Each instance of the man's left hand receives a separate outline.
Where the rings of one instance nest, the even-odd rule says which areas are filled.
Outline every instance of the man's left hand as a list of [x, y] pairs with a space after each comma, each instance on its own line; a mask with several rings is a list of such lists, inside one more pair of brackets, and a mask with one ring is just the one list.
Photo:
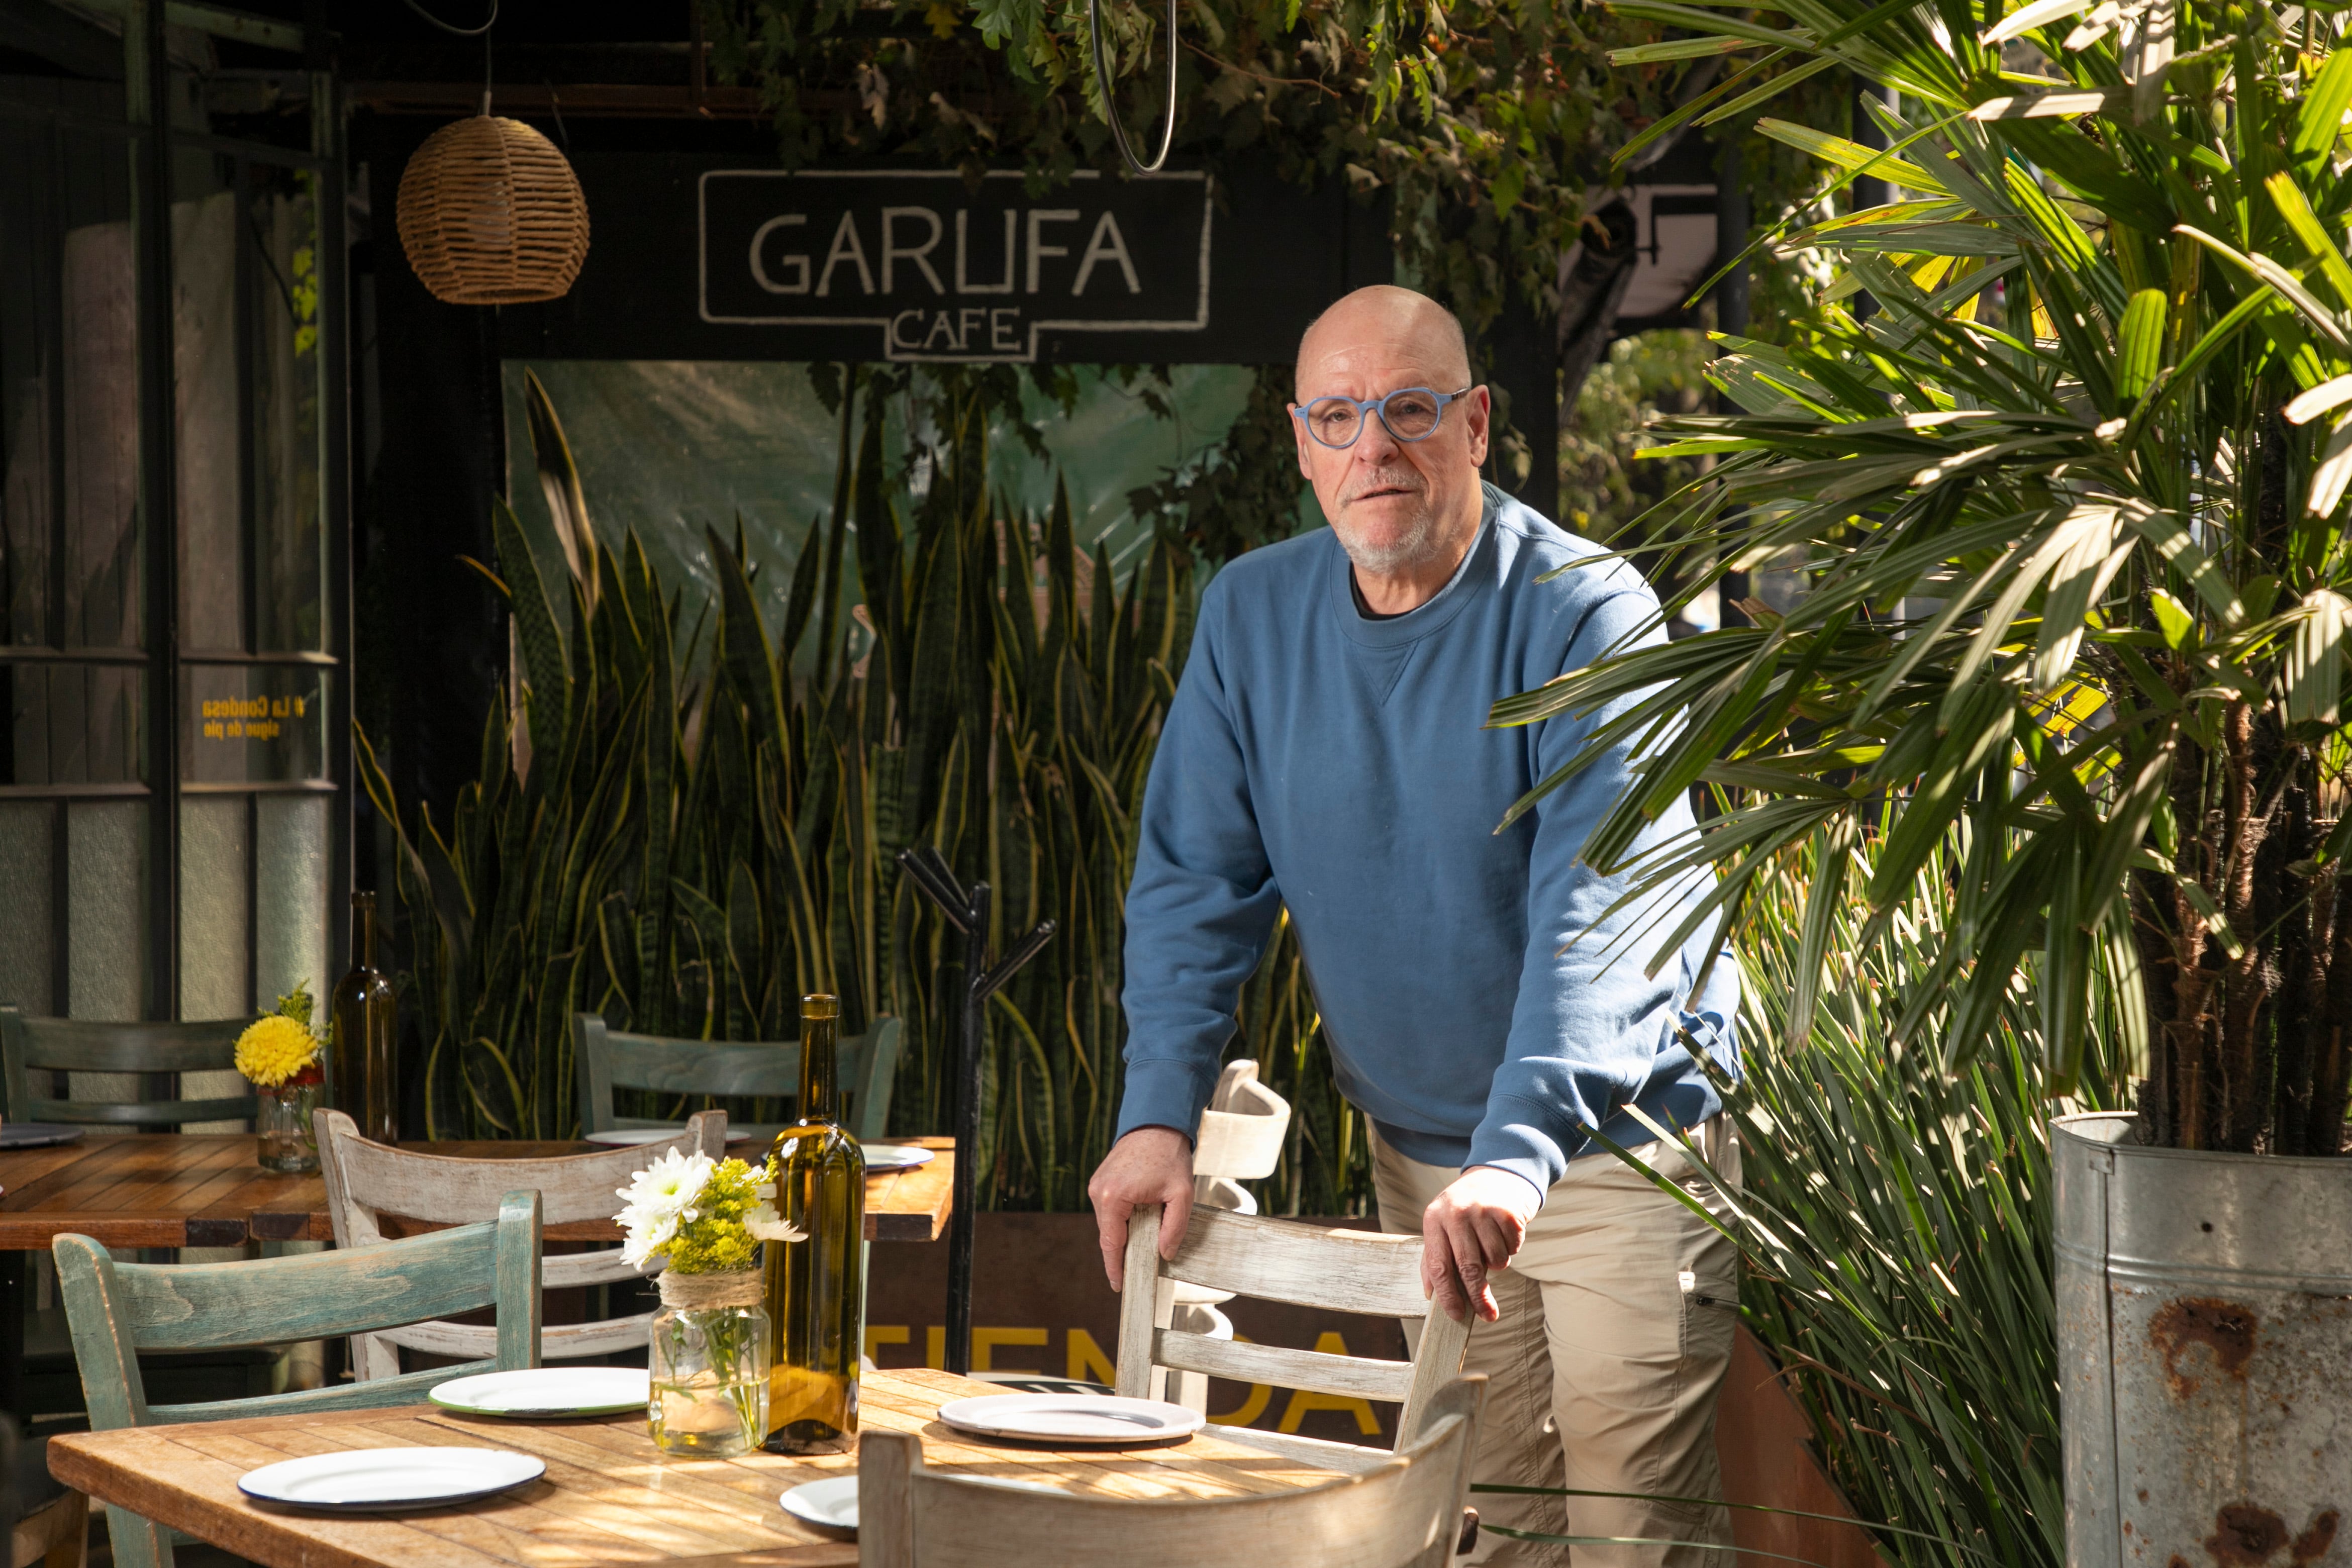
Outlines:
[[1488, 1281], [1490, 1275], [1506, 1268], [1525, 1241], [1528, 1225], [1541, 1207], [1541, 1194], [1526, 1179], [1503, 1169], [1482, 1166], [1470, 1168], [1434, 1199], [1424, 1211], [1423, 1279], [1425, 1294], [1458, 1322], [1474, 1310], [1482, 1321], [1496, 1321], [1500, 1312]]

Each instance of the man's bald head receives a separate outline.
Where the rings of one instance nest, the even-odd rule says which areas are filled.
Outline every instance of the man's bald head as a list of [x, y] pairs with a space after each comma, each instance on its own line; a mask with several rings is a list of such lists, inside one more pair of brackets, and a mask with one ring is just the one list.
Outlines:
[[1393, 285], [1374, 285], [1356, 289], [1331, 305], [1307, 327], [1300, 342], [1295, 371], [1295, 395], [1302, 403], [1337, 389], [1307, 383], [1333, 355], [1352, 358], [1369, 349], [1387, 358], [1425, 364], [1437, 390], [1451, 392], [1471, 384], [1465, 331], [1454, 313], [1423, 294]]
[[[1423, 295], [1399, 287], [1377, 286], [1353, 291], [1328, 309], [1304, 333], [1297, 368], [1296, 439], [1300, 468], [1352, 563], [1363, 601], [1380, 615], [1410, 611], [1443, 585], [1475, 536], [1483, 512], [1479, 471], [1487, 453], [1489, 411], [1486, 389], [1473, 385], [1463, 327], [1451, 311]], [[1368, 404], [1418, 386], [1444, 397], [1433, 429], [1414, 424], [1402, 440], [1389, 427], [1387, 414], [1316, 426], [1308, 415], [1316, 400], [1339, 396]], [[1325, 445], [1325, 431], [1352, 434], [1343, 446]]]

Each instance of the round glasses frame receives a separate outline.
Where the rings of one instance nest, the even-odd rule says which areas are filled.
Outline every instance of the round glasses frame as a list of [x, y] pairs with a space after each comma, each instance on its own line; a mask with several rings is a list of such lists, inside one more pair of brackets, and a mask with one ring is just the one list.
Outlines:
[[[1404, 444], [1429, 439], [1442, 426], [1444, 408], [1452, 402], [1463, 398], [1475, 389], [1474, 384], [1451, 394], [1439, 393], [1430, 386], [1400, 387], [1377, 399], [1359, 400], [1337, 395], [1317, 398], [1291, 409], [1292, 416], [1301, 421], [1311, 438], [1329, 449], [1348, 450], [1359, 440], [1369, 424], [1365, 414], [1376, 415], [1391, 438]], [[1414, 437], [1398, 432], [1388, 418], [1386, 405], [1391, 399], [1413, 394], [1426, 395], [1436, 401], [1436, 413], [1429, 430]], [[1309, 416], [1313, 408], [1332, 404], [1351, 404], [1359, 416], [1353, 432], [1345, 442], [1325, 440]]]

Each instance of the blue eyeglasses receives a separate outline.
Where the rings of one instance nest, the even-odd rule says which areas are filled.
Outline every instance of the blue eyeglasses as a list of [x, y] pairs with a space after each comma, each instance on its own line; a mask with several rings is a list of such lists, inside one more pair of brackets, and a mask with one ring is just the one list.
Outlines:
[[1336, 395], [1318, 398], [1291, 411], [1318, 444], [1339, 450], [1353, 447], [1366, 426], [1365, 414], [1375, 414], [1391, 437], [1401, 442], [1418, 442], [1433, 435], [1439, 426], [1445, 405], [1467, 395], [1474, 388], [1469, 386], [1453, 394], [1442, 394], [1425, 386], [1401, 388], [1377, 399], [1360, 400]]

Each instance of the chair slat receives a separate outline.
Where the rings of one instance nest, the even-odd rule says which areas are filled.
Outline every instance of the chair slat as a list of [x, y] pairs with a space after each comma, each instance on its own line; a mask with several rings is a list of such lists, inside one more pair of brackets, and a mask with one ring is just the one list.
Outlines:
[[226, 1121], [252, 1121], [257, 1113], [257, 1100], [254, 1096], [200, 1100], [120, 1102], [37, 1099], [31, 1101], [27, 1120], [52, 1122], [122, 1126], [179, 1127], [186, 1124]]
[[235, 1043], [251, 1018], [178, 1023], [119, 1023], [66, 1019], [24, 1017], [17, 1031], [22, 1061], [28, 1068], [101, 1072], [184, 1072], [217, 1070], [233, 1068]]
[[1151, 1360], [1158, 1364], [1237, 1381], [1402, 1404], [1410, 1389], [1413, 1363], [1339, 1355], [1222, 1339], [1175, 1330], [1156, 1330], [1152, 1341]]
[[478, 1224], [410, 1238], [395, 1246], [300, 1255], [272, 1260], [272, 1270], [257, 1272], [248, 1262], [117, 1268], [117, 1292], [130, 1316], [133, 1342], [141, 1350], [211, 1349], [330, 1338], [468, 1311], [488, 1304], [493, 1295], [496, 1226]]
[[[1374, 1316], [1421, 1317], [1430, 1310], [1416, 1279], [1420, 1237], [1326, 1229], [1278, 1220], [1196, 1209], [1195, 1220], [1213, 1214], [1213, 1223], [1190, 1225], [1178, 1255], [1165, 1265], [1164, 1273], [1178, 1280], [1242, 1295]], [[1410, 1257], [1414, 1263], [1400, 1268], [1399, 1257]]]
[[[541, 1328], [541, 1361], [563, 1360], [622, 1352], [641, 1352], [646, 1350], [652, 1314], [644, 1313], [623, 1318]], [[436, 1355], [467, 1358], [489, 1358], [496, 1353], [496, 1331], [494, 1326], [439, 1321], [430, 1321], [384, 1330], [375, 1337], [398, 1346]]]

